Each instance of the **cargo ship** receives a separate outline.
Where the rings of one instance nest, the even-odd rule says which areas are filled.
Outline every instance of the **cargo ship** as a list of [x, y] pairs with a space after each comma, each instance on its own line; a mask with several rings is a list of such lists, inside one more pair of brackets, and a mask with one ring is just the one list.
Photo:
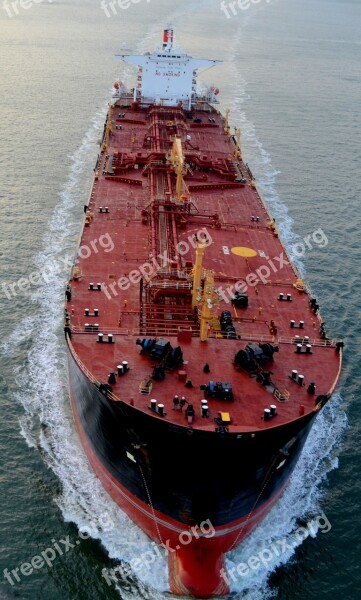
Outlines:
[[240, 129], [231, 129], [229, 110], [223, 116], [218, 108], [218, 89], [213, 85], [198, 93], [197, 70], [215, 65], [220, 61], [192, 58], [174, 44], [172, 29], [166, 29], [160, 47], [143, 55], [121, 54], [120, 59], [137, 67], [136, 84], [131, 90], [117, 80], [106, 119], [76, 255], [65, 294], [65, 335], [68, 353], [71, 404], [78, 433], [91, 466], [110, 496], [148, 536], [168, 550], [170, 592], [202, 598], [229, 594], [224, 554], [237, 546], [264, 518], [284, 491], [315, 419], [334, 391], [341, 369], [343, 341], [329, 337], [318, 303], [298, 273], [280, 239], [276, 224], [260, 197], [252, 171], [243, 158]]

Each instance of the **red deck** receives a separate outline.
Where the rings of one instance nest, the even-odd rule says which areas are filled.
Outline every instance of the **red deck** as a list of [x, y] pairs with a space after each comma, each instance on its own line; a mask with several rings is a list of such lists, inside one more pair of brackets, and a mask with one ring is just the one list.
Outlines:
[[[70, 283], [72, 296], [67, 304], [72, 332], [72, 344], [79, 363], [85, 366], [95, 380], [106, 384], [109, 375], [125, 359], [129, 364], [129, 371], [112, 385], [114, 397], [149, 413], [150, 397], [165, 405], [166, 417], [154, 416], [178, 424], [188, 426], [184, 413], [173, 410], [173, 395], [184, 396], [197, 412], [191, 427], [213, 430], [219, 411], [228, 411], [231, 417], [230, 431], [252, 431], [280, 425], [314, 409], [316, 396], [332, 391], [339, 373], [341, 358], [332, 342], [321, 338], [319, 333], [320, 319], [310, 308], [309, 295], [293, 287], [299, 277], [291, 265], [274, 229], [269, 225], [270, 217], [263, 205], [250, 174], [237, 152], [235, 141], [225, 130], [224, 118], [216, 111], [193, 110], [192, 118], [187, 118], [180, 108], [154, 108], [137, 110], [122, 106], [114, 106], [104, 140], [108, 147], [101, 153], [80, 244], [82, 248]], [[192, 242], [194, 234], [205, 227], [211, 240], [204, 254], [203, 268], [213, 271], [219, 298], [216, 314], [230, 309], [238, 339], [223, 339], [215, 317], [207, 341], [201, 342], [193, 311], [187, 299], [191, 292], [195, 252]], [[183, 352], [185, 377], [193, 382], [193, 388], [187, 388], [176, 370], [167, 373], [163, 381], [153, 381], [150, 396], [139, 393], [140, 384], [151, 377], [153, 364], [135, 343], [138, 336], [168, 338], [173, 346], [181, 345]], [[265, 368], [272, 371], [272, 382], [280, 391], [290, 395], [286, 402], [278, 402], [270, 389], [265, 388], [246, 372], [236, 369], [233, 363], [234, 356], [248, 341], [276, 343], [280, 350]], [[172, 166], [164, 164], [175, 133], [181, 137], [186, 161], [189, 167], [184, 179], [189, 191], [188, 199], [180, 203], [176, 198], [176, 180]], [[199, 387], [210, 380], [232, 382], [234, 402], [209, 399], [210, 418], [201, 418], [200, 405], [205, 393]], [[139, 268], [150, 261], [150, 253], [167, 256], [169, 262], [151, 280], [152, 288], [144, 282], [142, 301]], [[246, 281], [249, 304], [247, 308], [234, 308], [229, 301], [235, 282]], [[295, 335], [308, 336], [312, 347], [312, 354], [296, 354]], [[277, 404], [277, 416], [266, 422], [260, 417], [270, 404]], [[114, 344], [98, 343], [98, 332], [113, 334]], [[177, 341], [177, 332], [192, 329], [191, 342]], [[304, 387], [289, 378], [293, 369], [304, 375]], [[256, 255], [247, 258], [236, 254], [241, 246], [255, 251]], [[148, 301], [156, 287], [163, 298], [158, 304]], [[304, 329], [290, 329], [290, 319], [304, 322]], [[316, 395], [306, 393], [309, 382], [316, 382]], [[278, 299], [280, 293], [291, 294], [292, 301]], [[237, 171], [245, 178], [245, 183], [235, 183]], [[89, 283], [101, 284], [101, 290], [89, 290]], [[205, 362], [211, 367], [208, 374], [202, 373]], [[86, 324], [99, 326], [93, 332]], [[95, 307], [99, 310], [98, 316], [92, 316]], [[193, 122], [198, 116], [202, 123]]]

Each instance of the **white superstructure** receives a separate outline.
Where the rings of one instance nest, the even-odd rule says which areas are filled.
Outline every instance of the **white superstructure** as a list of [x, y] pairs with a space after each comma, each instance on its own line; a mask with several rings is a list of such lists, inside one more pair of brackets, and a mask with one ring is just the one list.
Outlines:
[[164, 33], [162, 47], [152, 53], [147, 53], [143, 55], [133, 55], [123, 54], [118, 56], [127, 63], [138, 65], [138, 72], [137, 85], [134, 90], [134, 100], [147, 104], [154, 103], [175, 106], [181, 103], [183, 107], [190, 109], [192, 103], [196, 98], [196, 86], [197, 70], [202, 67], [213, 67], [222, 61], [203, 59], [194, 59], [186, 54], [174, 48], [173, 43], [173, 29], [166, 29]]

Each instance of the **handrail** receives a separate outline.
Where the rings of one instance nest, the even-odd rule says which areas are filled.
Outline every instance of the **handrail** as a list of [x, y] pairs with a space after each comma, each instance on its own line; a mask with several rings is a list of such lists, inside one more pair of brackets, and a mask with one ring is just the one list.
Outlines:
[[[137, 336], [166, 335], [173, 336], [178, 335], [180, 330], [178, 326], [173, 328], [165, 327], [144, 328], [145, 332], [139, 328], [135, 329], [117, 328], [107, 329], [101, 328], [96, 331], [87, 331], [79, 327], [71, 326], [72, 333], [79, 334], [92, 335], [102, 333], [106, 335], [110, 334], [122, 336]], [[268, 335], [241, 334], [236, 338], [228, 338], [238, 341], [249, 341], [259, 343], [268, 342], [266, 343], [294, 344], [302, 342], [304, 338], [297, 339], [294, 337], [290, 338], [284, 337], [275, 338], [274, 336]], [[334, 348], [339, 340], [335, 339], [329, 340], [310, 339], [306, 342], [317, 347], [330, 347]], [[210, 338], [219, 338], [222, 332], [218, 331], [214, 331], [210, 333]], [[197, 337], [199, 332], [192, 330], [193, 336]]]
[[343, 351], [341, 346], [339, 353], [340, 354], [339, 367], [338, 372], [330, 389], [328, 392], [329, 395], [333, 394], [339, 379], [341, 371], [343, 359]]
[[[95, 377], [87, 368], [81, 360], [77, 354], [71, 342], [69, 335], [66, 335], [66, 339], [70, 353], [71, 353], [72, 357], [79, 368], [88, 379], [90, 381], [98, 387], [100, 387], [101, 384]], [[120, 401], [120, 398], [108, 390], [106, 396], [115, 401]]]
[[71, 354], [74, 360], [78, 366], [81, 370], [87, 377], [92, 383], [100, 385], [100, 383], [95, 377], [87, 368], [84, 364], [80, 359], [75, 350], [71, 342], [70, 337], [69, 335], [66, 335], [66, 340]]
[[154, 281], [150, 281], [147, 285], [151, 288], [158, 288], [163, 289], [161, 288], [178, 289], [191, 289], [192, 285], [193, 285], [192, 282], [183, 281], [175, 280], [165, 281], [167, 280], [156, 280]]
[[[318, 339], [308, 339], [307, 342], [308, 343], [314, 346], [324, 347], [335, 347], [338, 340], [336, 339], [331, 339], [333, 340], [327, 339], [322, 340]], [[293, 344], [300, 343], [305, 340], [304, 339], [306, 336], [301, 337], [301, 335], [298, 340], [295, 336], [291, 338], [282, 337], [278, 338], [278, 342], [280, 343]]]

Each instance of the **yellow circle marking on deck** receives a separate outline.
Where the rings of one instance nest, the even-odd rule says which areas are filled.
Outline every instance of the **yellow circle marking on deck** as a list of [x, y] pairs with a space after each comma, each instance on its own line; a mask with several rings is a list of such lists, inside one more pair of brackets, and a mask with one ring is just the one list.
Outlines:
[[232, 249], [231, 247], [231, 252], [236, 255], [239, 256], [246, 258], [254, 257], [258, 255], [257, 251], [251, 248], [245, 247], [233, 247]]

